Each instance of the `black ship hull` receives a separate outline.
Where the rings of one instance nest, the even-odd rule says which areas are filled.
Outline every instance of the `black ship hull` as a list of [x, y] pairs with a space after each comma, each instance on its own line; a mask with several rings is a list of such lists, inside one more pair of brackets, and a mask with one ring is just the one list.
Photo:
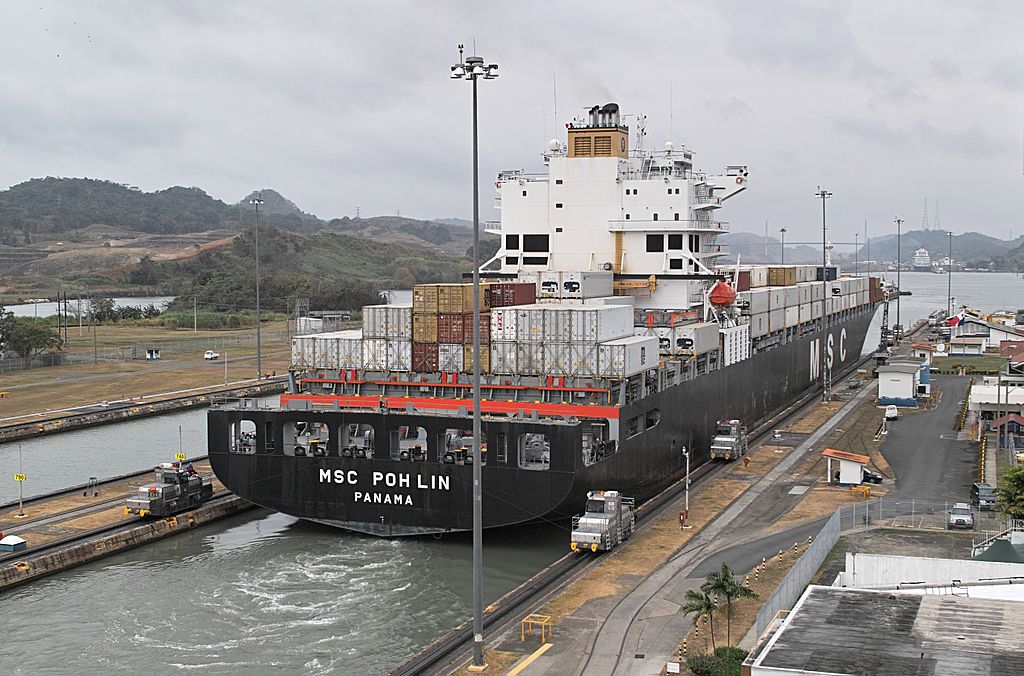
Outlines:
[[[566, 518], [582, 509], [587, 490], [614, 489], [643, 501], [680, 479], [685, 471], [684, 447], [690, 450], [691, 469], [707, 461], [715, 424], [719, 418], [738, 418], [750, 426], [757, 426], [816, 386], [823, 353], [833, 372], [841, 372], [858, 362], [875, 306], [865, 306], [844, 321], [754, 354], [742, 361], [669, 387], [619, 408], [620, 439], [614, 452], [591, 464], [584, 463], [581, 422], [534, 419], [483, 419], [483, 434], [489, 450], [524, 434], [545, 435], [551, 453], [540, 468], [524, 469], [514, 460], [494, 453], [482, 470], [484, 528], [500, 527], [543, 518]], [[452, 418], [412, 412], [401, 413], [318, 408], [314, 410], [268, 409], [212, 409], [209, 414], [209, 456], [213, 470], [225, 486], [248, 501], [297, 517], [382, 536], [440, 533], [472, 529], [472, 465], [442, 462], [435, 444], [429, 445], [425, 461], [400, 460], [378, 448], [374, 458], [344, 457], [333, 435], [323, 455], [293, 456], [282, 452], [281, 426], [300, 421], [325, 423], [332, 431], [353, 424], [374, 426], [378, 447], [398, 428], [420, 427], [433, 439], [452, 426]], [[244, 419], [255, 431], [255, 452], [237, 452], [230, 441]]]

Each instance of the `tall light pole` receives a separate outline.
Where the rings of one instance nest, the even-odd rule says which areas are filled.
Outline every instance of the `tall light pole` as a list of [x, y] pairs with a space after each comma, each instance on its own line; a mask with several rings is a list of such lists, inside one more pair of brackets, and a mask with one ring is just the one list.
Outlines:
[[855, 258], [855, 276], [859, 277], [859, 233], [855, 232], [855, 248], [854, 252]]
[[478, 140], [477, 107], [477, 79], [493, 79], [497, 77], [497, 64], [485, 65], [484, 59], [476, 55], [463, 57], [464, 46], [459, 44], [459, 62], [451, 67], [451, 79], [469, 80], [472, 84], [473, 189], [473, 468], [473, 611], [473, 662], [476, 667], [483, 667], [482, 531], [481, 402], [480, 333], [479, 227]]
[[897, 226], [897, 302], [896, 325], [900, 327], [900, 334], [902, 334], [902, 325], [900, 319], [900, 297], [902, 292], [901, 287], [901, 269], [902, 265], [901, 258], [901, 226], [904, 220], [898, 216], [894, 221]]
[[947, 316], [951, 316], [953, 314], [952, 307], [951, 284], [952, 262], [952, 249], [953, 235], [952, 231], [948, 231], [949, 242], [949, 246], [947, 260]]
[[780, 228], [781, 242], [781, 258], [780, 265], [784, 265], [785, 249], [785, 235], [788, 230], [784, 227]]
[[[826, 200], [834, 195], [819, 185], [815, 197], [821, 199], [822, 211], [822, 234], [823, 240], [822, 279], [823, 290], [822, 295], [822, 329], [826, 328], [828, 324], [826, 298], [832, 297], [828, 292], [827, 245], [826, 212]], [[827, 351], [822, 343], [821, 355], [822, 401], [828, 401], [830, 397], [830, 374], [828, 374], [828, 362], [826, 357]]]
[[261, 358], [261, 328], [260, 305], [260, 272], [259, 239], [258, 235], [259, 225], [259, 207], [264, 203], [261, 193], [257, 193], [249, 202], [255, 206], [255, 263], [256, 293], [256, 348], [257, 378], [258, 382], [262, 377]]

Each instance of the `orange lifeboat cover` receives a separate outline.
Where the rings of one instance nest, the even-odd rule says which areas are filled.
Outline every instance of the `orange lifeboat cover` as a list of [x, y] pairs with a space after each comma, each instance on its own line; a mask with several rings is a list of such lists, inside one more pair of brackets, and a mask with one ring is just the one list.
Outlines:
[[736, 298], [736, 293], [735, 289], [724, 281], [718, 281], [711, 290], [709, 298], [711, 303], [715, 305], [722, 306], [730, 305], [734, 303]]

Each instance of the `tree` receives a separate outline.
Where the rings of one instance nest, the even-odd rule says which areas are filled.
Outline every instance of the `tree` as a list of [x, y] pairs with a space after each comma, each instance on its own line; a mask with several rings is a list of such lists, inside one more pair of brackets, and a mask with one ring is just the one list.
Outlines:
[[[694, 626], [698, 624], [702, 617], [705, 616], [709, 619], [712, 648], [715, 649], [715, 643], [713, 627], [713, 613], [716, 608], [716, 603], [707, 592], [703, 591], [687, 590], [684, 599], [683, 612], [687, 614], [691, 613], [695, 613]], [[705, 637], [705, 648], [707, 641]]]
[[734, 599], [741, 598], [756, 598], [756, 593], [741, 584], [736, 578], [732, 570], [727, 563], [722, 562], [720, 570], [707, 574], [701, 589], [705, 594], [719, 595], [725, 598], [727, 607], [727, 645], [731, 645], [731, 606]]
[[6, 346], [31, 364], [35, 356], [45, 351], [59, 348], [61, 344], [60, 336], [43, 318], [31, 317], [13, 317], [10, 322], [10, 328], [6, 336]]
[[1024, 467], [1008, 467], [1004, 473], [1002, 483], [994, 489], [999, 499], [999, 507], [1008, 518], [1015, 519], [1024, 519]]
[[4, 307], [0, 304], [0, 355], [3, 351], [10, 331], [13, 320], [13, 313], [6, 311]]
[[94, 321], [100, 323], [108, 321], [116, 321], [118, 316], [113, 299], [108, 297], [97, 297], [90, 300], [90, 313]]

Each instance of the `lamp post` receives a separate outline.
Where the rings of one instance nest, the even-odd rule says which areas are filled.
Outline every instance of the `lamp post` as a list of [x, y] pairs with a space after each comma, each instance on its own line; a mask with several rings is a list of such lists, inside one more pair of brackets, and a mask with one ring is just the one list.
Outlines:
[[897, 341], [902, 333], [902, 325], [900, 319], [900, 297], [902, 292], [900, 279], [902, 263], [901, 260], [901, 226], [904, 220], [898, 216], [894, 221], [897, 226], [897, 259], [896, 263], [897, 271], [897, 302], [896, 325], [900, 327], [900, 333], [897, 337]]
[[690, 476], [690, 456], [689, 449], [684, 445], [681, 450], [685, 457], [686, 463], [685, 486], [685, 502], [684, 507], [685, 519], [682, 527], [687, 529], [691, 527], [688, 522], [689, 510], [689, 498]]
[[469, 80], [472, 84], [473, 191], [473, 465], [472, 470], [473, 496], [473, 664], [478, 668], [484, 666], [483, 654], [482, 541], [482, 505], [481, 410], [480, 323], [479, 234], [479, 215], [477, 93], [477, 82], [480, 78], [487, 80], [497, 78], [497, 64], [485, 65], [484, 59], [476, 55], [463, 57], [464, 47], [459, 44], [459, 62], [451, 66], [451, 79]]
[[[834, 194], [819, 186], [814, 196], [821, 199], [822, 211], [822, 236], [823, 248], [822, 271], [822, 324], [823, 330], [828, 324], [826, 298], [832, 297], [828, 292], [827, 251], [826, 202]], [[829, 387], [831, 382], [828, 373], [828, 362], [826, 356], [827, 351], [822, 348], [821, 353], [822, 401], [828, 401], [830, 397]]]
[[256, 289], [256, 346], [257, 382], [262, 378], [261, 357], [261, 329], [260, 306], [260, 273], [259, 240], [258, 236], [259, 222], [259, 208], [263, 203], [262, 194], [258, 193], [249, 202], [255, 206], [255, 267]]
[[788, 230], [784, 227], [780, 228], [781, 242], [781, 258], [780, 265], [784, 265], [785, 249], [785, 235]]
[[949, 245], [947, 260], [947, 316], [953, 315], [952, 308], [951, 284], [952, 262], [952, 249], [953, 235], [952, 231], [948, 231]]
[[855, 232], [855, 248], [854, 252], [855, 258], [855, 276], [859, 278], [859, 233]]

